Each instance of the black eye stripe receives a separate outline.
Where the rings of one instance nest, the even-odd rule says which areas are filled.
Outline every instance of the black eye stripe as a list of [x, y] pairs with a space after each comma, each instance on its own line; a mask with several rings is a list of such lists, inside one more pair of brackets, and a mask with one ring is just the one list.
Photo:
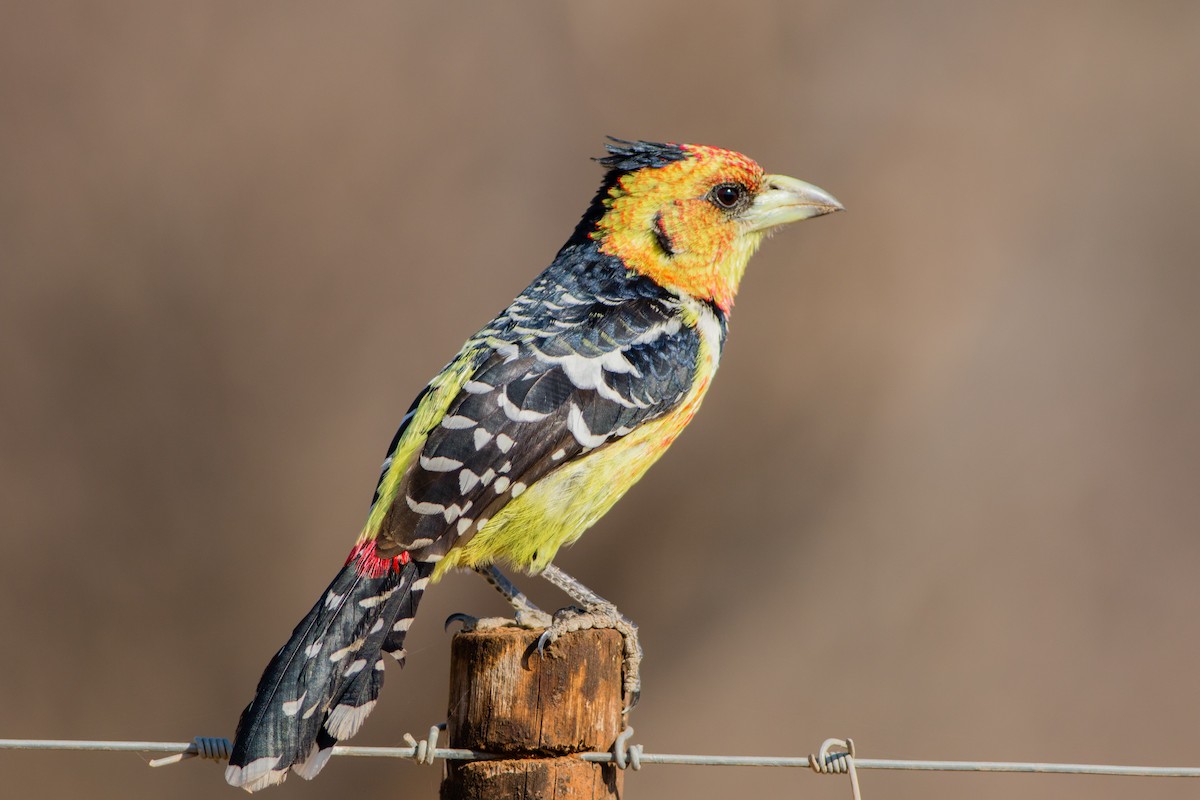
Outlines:
[[662, 213], [660, 212], [655, 215], [653, 222], [653, 232], [659, 246], [667, 256], [672, 256], [676, 254], [673, 244], [664, 226]]

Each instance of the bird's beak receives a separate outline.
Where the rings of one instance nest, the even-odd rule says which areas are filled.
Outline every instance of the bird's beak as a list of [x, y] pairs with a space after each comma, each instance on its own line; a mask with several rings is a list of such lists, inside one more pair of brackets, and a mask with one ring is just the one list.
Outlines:
[[751, 231], [765, 231], [788, 223], [843, 210], [844, 206], [828, 192], [812, 184], [783, 175], [765, 175], [763, 181], [763, 187], [744, 214], [744, 220], [748, 223]]

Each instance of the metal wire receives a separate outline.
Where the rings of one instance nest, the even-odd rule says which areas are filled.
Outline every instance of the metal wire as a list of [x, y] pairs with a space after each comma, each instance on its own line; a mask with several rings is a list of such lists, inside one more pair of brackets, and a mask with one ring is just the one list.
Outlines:
[[[857, 769], [924, 771], [1080, 774], [1123, 776], [1200, 778], [1200, 767], [1166, 767], [1070, 763], [888, 759], [855, 757], [854, 762]], [[72, 751], [123, 751], [195, 754], [196, 742], [0, 739], [0, 749]], [[739, 756], [655, 753], [638, 752], [640, 765], [661, 764], [708, 766], [780, 767], [812, 769], [809, 757]], [[333, 748], [333, 755], [413, 759], [418, 755], [419, 747], [367, 747], [338, 745]], [[453, 760], [498, 760], [508, 756], [458, 748], [434, 748], [427, 750], [425, 757]], [[576, 755], [582, 760], [595, 763], [615, 763], [618, 757], [612, 752], [584, 752]]]

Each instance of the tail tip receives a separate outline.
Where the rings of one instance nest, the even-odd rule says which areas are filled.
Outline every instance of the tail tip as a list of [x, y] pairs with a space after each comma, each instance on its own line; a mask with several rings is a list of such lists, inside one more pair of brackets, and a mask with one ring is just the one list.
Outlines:
[[300, 777], [305, 780], [312, 780], [324, 767], [333, 753], [333, 743], [328, 743], [323, 746], [319, 743], [314, 743], [307, 757], [303, 762], [293, 765], [292, 770]]
[[251, 793], [283, 782], [287, 776], [287, 768], [278, 769], [279, 757], [267, 756], [250, 762], [242, 766], [230, 764], [226, 769], [225, 776], [227, 783], [234, 787], [241, 788]]

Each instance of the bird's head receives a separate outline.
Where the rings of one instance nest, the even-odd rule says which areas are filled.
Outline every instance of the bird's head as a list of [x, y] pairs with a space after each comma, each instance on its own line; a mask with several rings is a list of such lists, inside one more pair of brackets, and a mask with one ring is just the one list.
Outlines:
[[783, 224], [842, 210], [842, 204], [822, 189], [791, 177], [766, 174], [755, 161], [738, 153], [709, 146], [613, 140], [607, 147], [610, 154], [597, 160], [609, 170], [596, 202], [581, 226], [602, 252], [619, 258], [633, 271], [647, 276], [662, 285], [717, 304], [728, 314], [747, 263], [763, 239]]

